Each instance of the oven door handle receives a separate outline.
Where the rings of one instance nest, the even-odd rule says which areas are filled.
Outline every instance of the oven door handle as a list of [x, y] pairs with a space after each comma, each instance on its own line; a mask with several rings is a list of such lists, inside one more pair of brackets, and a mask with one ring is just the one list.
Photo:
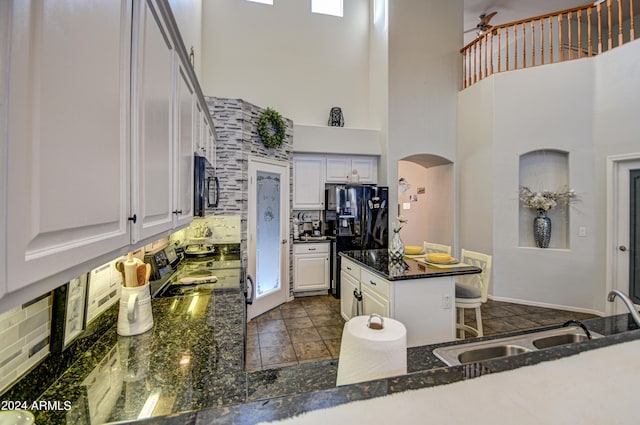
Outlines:
[[251, 305], [253, 302], [255, 292], [255, 288], [254, 281], [250, 274], [247, 274], [246, 278], [245, 287], [245, 294], [246, 304]]

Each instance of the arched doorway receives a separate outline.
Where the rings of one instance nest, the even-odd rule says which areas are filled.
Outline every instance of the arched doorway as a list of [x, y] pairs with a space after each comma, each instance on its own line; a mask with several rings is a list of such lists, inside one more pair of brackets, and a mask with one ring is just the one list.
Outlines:
[[455, 213], [454, 166], [450, 160], [436, 155], [426, 154], [419, 154], [406, 157], [398, 161], [398, 177], [399, 181], [398, 196], [398, 214], [407, 218], [408, 222], [404, 225], [401, 235], [405, 245], [421, 245], [425, 241], [453, 246], [455, 242]]

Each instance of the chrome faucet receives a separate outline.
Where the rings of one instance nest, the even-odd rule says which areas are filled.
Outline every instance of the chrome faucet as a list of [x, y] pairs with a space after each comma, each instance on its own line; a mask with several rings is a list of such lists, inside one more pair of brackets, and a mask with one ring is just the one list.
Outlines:
[[640, 327], [640, 315], [636, 309], [631, 299], [624, 293], [616, 289], [611, 291], [610, 291], [607, 298], [609, 302], [613, 302], [616, 296], [620, 297], [629, 310], [632, 317], [637, 326]]

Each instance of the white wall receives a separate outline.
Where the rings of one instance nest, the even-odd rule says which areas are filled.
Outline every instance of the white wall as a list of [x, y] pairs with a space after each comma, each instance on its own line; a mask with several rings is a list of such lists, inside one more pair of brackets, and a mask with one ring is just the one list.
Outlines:
[[[460, 218], [461, 246], [492, 253], [494, 257], [493, 295], [500, 299], [559, 306], [578, 310], [603, 312], [605, 303], [606, 177], [606, 156], [640, 151], [640, 125], [636, 117], [640, 102], [635, 94], [640, 88], [638, 80], [640, 45], [637, 41], [591, 59], [586, 59], [498, 74], [460, 93], [459, 126]], [[570, 208], [569, 249], [546, 249], [518, 247], [518, 171], [519, 155], [537, 149], [559, 149], [569, 152], [569, 183], [579, 196]], [[587, 227], [587, 237], [578, 237], [579, 226]], [[491, 229], [491, 236], [483, 225], [474, 226], [474, 217]], [[490, 182], [483, 178], [484, 173], [493, 173]]]
[[202, 26], [202, 0], [169, 0], [169, 3], [180, 31], [187, 53], [189, 53], [192, 45], [194, 49], [194, 69], [200, 82], [202, 81], [201, 65], [203, 53], [201, 44]]
[[[460, 85], [462, 64], [459, 52], [462, 40], [463, 1], [413, 1], [389, 1], [388, 94], [388, 134], [386, 163], [391, 200], [397, 200], [398, 161], [409, 156], [422, 153], [436, 155], [454, 161], [456, 154], [456, 138], [457, 92]], [[396, 211], [390, 211], [390, 218], [394, 220]]]
[[[404, 225], [401, 234], [402, 239], [405, 245], [417, 245], [421, 246], [424, 241], [449, 245], [453, 245], [453, 192], [453, 181], [454, 169], [452, 164], [441, 165], [427, 168], [409, 161], [398, 161], [398, 172], [411, 186], [409, 190], [398, 196], [402, 215], [408, 218], [408, 222]], [[421, 187], [425, 189], [425, 194], [418, 194], [417, 190]], [[410, 202], [410, 196], [417, 196], [417, 202]], [[410, 209], [404, 210], [404, 203], [410, 203]]]
[[342, 107], [346, 127], [373, 128], [369, 112], [369, 28], [370, 19], [369, 0], [352, 0], [344, 1], [344, 18], [310, 13], [310, 1], [290, 0], [276, 0], [272, 6], [241, 0], [202, 1], [203, 20], [201, 85], [205, 95], [230, 98], [240, 98], [262, 107], [272, 107], [298, 124], [326, 125], [331, 106]]
[[493, 253], [494, 201], [494, 169], [493, 146], [494, 118], [494, 78], [488, 78], [460, 92], [458, 110], [458, 152], [456, 162], [459, 198], [458, 209], [459, 248], [480, 252]]
[[[603, 54], [595, 64], [594, 80], [596, 112], [593, 123], [593, 134], [595, 149], [594, 162], [595, 196], [594, 203], [599, 206], [595, 213], [595, 219], [599, 226], [595, 229], [596, 245], [596, 257], [600, 266], [608, 251], [615, 252], [615, 245], [607, 247], [605, 228], [608, 223], [605, 209], [606, 201], [606, 160], [608, 156], [632, 153], [640, 154], [640, 121], [637, 114], [640, 109], [640, 78], [640, 41], [636, 40]], [[596, 270], [597, 290], [593, 295], [594, 304], [603, 311], [605, 302], [605, 268], [601, 266]]]

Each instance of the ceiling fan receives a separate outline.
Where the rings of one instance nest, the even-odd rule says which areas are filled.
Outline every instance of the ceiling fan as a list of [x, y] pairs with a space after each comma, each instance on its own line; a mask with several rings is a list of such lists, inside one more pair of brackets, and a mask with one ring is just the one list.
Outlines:
[[484, 13], [479, 16], [480, 21], [478, 23], [475, 27], [465, 30], [464, 33], [469, 33], [467, 32], [475, 31], [478, 36], [482, 35], [492, 28], [493, 26], [489, 24], [489, 21], [499, 12], [495, 11], [487, 14]]

